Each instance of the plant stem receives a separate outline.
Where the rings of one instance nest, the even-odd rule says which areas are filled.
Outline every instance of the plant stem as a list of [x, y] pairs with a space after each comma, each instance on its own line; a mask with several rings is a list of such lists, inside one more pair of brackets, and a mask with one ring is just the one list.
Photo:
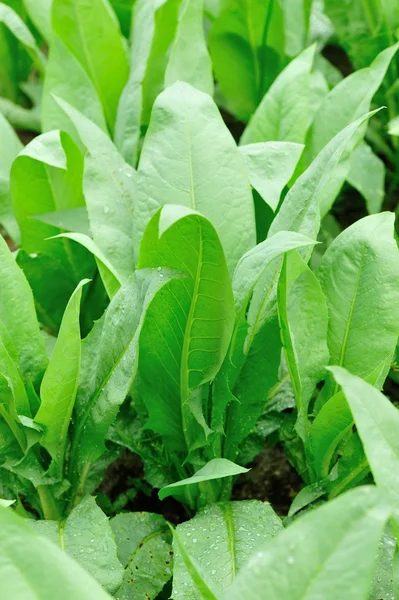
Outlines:
[[47, 520], [54, 520], [59, 521], [61, 518], [61, 514], [56, 502], [48, 486], [44, 485], [38, 485], [37, 489], [44, 518]]

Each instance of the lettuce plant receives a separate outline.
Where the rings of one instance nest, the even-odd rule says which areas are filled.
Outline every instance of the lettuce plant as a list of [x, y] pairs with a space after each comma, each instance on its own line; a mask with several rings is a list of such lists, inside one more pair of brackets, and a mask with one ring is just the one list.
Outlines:
[[[119, 0], [10, 0], [0, 6], [0, 172], [0, 504], [0, 591], [6, 599], [84, 598], [218, 600], [241, 598], [291, 600], [388, 600], [397, 596], [397, 407], [381, 392], [391, 368], [399, 333], [399, 252], [395, 237], [395, 214], [383, 209], [385, 164], [373, 149], [396, 165], [379, 129], [386, 118], [378, 106], [388, 97], [389, 119], [394, 114], [397, 12], [391, 4], [350, 1], [345, 15], [337, 3], [302, 0]], [[304, 483], [284, 519], [263, 499], [230, 500], [238, 476], [247, 472], [266, 444], [279, 443]], [[179, 525], [170, 525], [162, 514], [122, 510], [114, 497], [95, 502], [99, 485], [108, 479], [107, 468], [127, 450], [140, 457], [151, 496], [180, 502]], [[345, 228], [335, 220], [334, 205], [347, 183], [365, 198], [365, 215]], [[357, 68], [344, 78], [320, 52], [334, 34]], [[368, 27], [378, 24], [366, 49], [349, 31], [348, 16], [368, 14]], [[124, 509], [133, 495], [126, 480]]]

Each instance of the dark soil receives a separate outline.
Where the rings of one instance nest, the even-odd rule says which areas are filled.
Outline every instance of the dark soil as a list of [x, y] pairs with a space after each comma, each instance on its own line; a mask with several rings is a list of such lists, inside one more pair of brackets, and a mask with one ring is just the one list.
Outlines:
[[238, 478], [233, 490], [233, 500], [255, 499], [270, 502], [276, 512], [282, 516], [286, 516], [290, 506], [294, 498], [302, 488], [302, 480], [287, 460], [284, 450], [281, 446], [276, 445], [272, 447], [268, 447], [260, 454], [255, 459], [249, 466], [252, 469]]
[[[272, 447], [267, 447], [249, 466], [251, 470], [247, 473], [240, 476], [234, 486], [232, 500], [238, 500], [255, 499], [270, 502], [276, 512], [282, 516], [286, 515], [293, 499], [302, 488], [302, 481], [296, 472], [289, 463], [281, 446], [277, 445]], [[130, 488], [129, 481], [139, 480], [143, 481], [144, 474], [140, 458], [125, 450], [120, 458], [109, 466], [105, 474], [104, 479], [97, 491], [98, 494], [106, 494], [113, 503]], [[174, 524], [178, 524], [187, 520], [190, 516], [181, 504], [172, 498], [160, 501], [157, 494], [158, 490], [147, 491], [144, 486], [140, 486], [134, 499], [128, 501], [122, 509], [132, 511], [146, 511], [161, 514], [169, 521]]]

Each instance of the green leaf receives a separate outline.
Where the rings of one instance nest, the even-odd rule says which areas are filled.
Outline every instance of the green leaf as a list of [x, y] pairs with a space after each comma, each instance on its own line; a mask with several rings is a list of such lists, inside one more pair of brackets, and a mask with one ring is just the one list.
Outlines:
[[277, 233], [247, 252], [240, 260], [235, 271], [233, 279], [233, 289], [235, 301], [236, 315], [238, 316], [242, 310], [246, 310], [249, 301], [257, 285], [260, 281], [269, 264], [275, 259], [281, 256], [286, 252], [302, 247], [313, 246], [316, 242], [313, 240], [293, 231], [279, 231]]
[[327, 346], [328, 313], [326, 301], [319, 282], [317, 278], [297, 252], [293, 251], [285, 256], [283, 267], [279, 281], [277, 294], [281, 336], [291, 381], [297, 405], [298, 417], [296, 429], [300, 437], [305, 441], [309, 435], [310, 425], [308, 418], [308, 407], [317, 383], [322, 379], [325, 366], [329, 360], [329, 354]]
[[[326, 298], [329, 311], [329, 324], [327, 340], [331, 358], [330, 363], [345, 367], [353, 373], [365, 378], [393, 354], [399, 333], [399, 252], [393, 237], [394, 215], [386, 212], [363, 218], [345, 230], [334, 240], [325, 253], [321, 261], [318, 274], [321, 285]], [[328, 386], [332, 393], [338, 392], [338, 386]]]
[[[44, 131], [50, 131], [54, 129], [60, 129], [69, 133], [74, 138], [76, 134], [75, 128], [64, 112], [57, 103], [53, 96], [60, 97], [72, 105], [101, 129], [107, 132], [107, 127], [103, 109], [100, 99], [94, 86], [88, 75], [77, 59], [58, 35], [54, 33], [50, 47], [48, 65], [46, 70], [43, 91], [42, 121]], [[69, 77], [64, 77], [67, 72]]]
[[35, 417], [35, 421], [45, 429], [40, 442], [43, 447], [47, 449], [54, 461], [55, 472], [61, 477], [64, 469], [65, 456], [68, 440], [68, 431], [75, 401], [80, 370], [81, 349], [80, 326], [79, 322], [82, 287], [89, 280], [83, 280], [77, 287], [66, 308], [56, 343], [48, 366], [43, 378], [40, 391], [41, 403], [39, 410]]
[[[268, 391], [278, 382], [278, 370], [281, 359], [281, 342], [276, 310], [275, 290], [282, 264], [283, 253], [293, 249], [313, 245], [313, 241], [293, 232], [280, 232], [254, 248], [244, 255], [237, 266], [233, 280], [233, 287], [236, 310], [236, 322], [228, 354], [220, 376], [216, 380], [212, 416], [212, 428], [222, 433], [225, 425], [224, 456], [232, 460], [236, 459], [239, 444], [252, 430], [263, 409]], [[228, 411], [225, 419], [224, 414], [228, 406]]]
[[294, 172], [304, 147], [302, 144], [287, 142], [267, 142], [245, 145], [240, 147], [240, 151], [244, 158], [246, 163], [249, 179], [252, 186], [260, 195], [267, 205], [275, 212], [279, 204], [281, 193], [290, 180]]
[[[268, 503], [253, 500], [248, 501], [221, 503], [204, 508], [192, 520], [177, 526], [177, 533], [186, 552], [198, 565], [203, 572], [207, 573], [208, 579], [218, 594], [223, 591], [229, 589], [237, 574], [244, 566], [250, 557], [282, 529], [282, 522]], [[197, 600], [202, 597], [198, 591], [188, 571], [175, 538], [174, 546], [175, 552], [173, 575], [173, 599], [178, 600]]]
[[209, 578], [194, 559], [188, 554], [177, 530], [173, 530], [175, 546], [178, 548], [183, 561], [192, 581], [193, 581], [195, 588], [198, 592], [200, 599], [205, 600], [220, 600], [220, 599], [211, 583]]
[[313, 159], [337, 133], [363, 114], [368, 110], [372, 99], [380, 86], [392, 59], [399, 48], [399, 43], [382, 51], [369, 67], [357, 71], [345, 78], [332, 89], [321, 105], [313, 121], [312, 126], [307, 135], [306, 146], [303, 157], [305, 166]]
[[122, 32], [125, 37], [129, 39], [130, 32], [131, 28], [132, 14], [134, 6], [137, 0], [110, 0], [110, 3], [120, 23]]
[[0, 222], [14, 241], [18, 243], [20, 239], [19, 229], [13, 211], [10, 193], [10, 174], [12, 163], [23, 147], [18, 137], [6, 119], [0, 113], [0, 137], [1, 141], [0, 148]]
[[92, 331], [82, 344], [81, 376], [75, 404], [74, 429], [72, 444], [69, 460], [69, 478], [72, 482], [71, 504], [77, 503], [84, 492], [84, 485], [92, 464], [102, 455], [105, 449], [104, 442], [109, 428], [115, 418], [120, 406], [128, 393], [137, 368], [137, 353], [138, 339], [142, 318], [149, 303], [161, 284], [158, 275], [153, 277], [141, 278], [131, 277], [112, 299], [103, 319], [95, 325]]
[[0, 24], [4, 24], [7, 28], [24, 47], [35, 64], [39, 71], [45, 71], [46, 59], [38, 46], [34, 37], [18, 14], [10, 7], [0, 2]]
[[90, 236], [79, 233], [69, 232], [71, 233], [63, 233], [55, 237], [65, 238], [73, 240], [85, 247], [88, 251], [92, 253], [96, 260], [99, 271], [109, 298], [112, 298], [122, 285], [122, 277], [117, 272]]
[[352, 154], [350, 161], [350, 167], [347, 179], [348, 183], [357, 190], [364, 197], [369, 214], [380, 212], [382, 207], [385, 193], [385, 167], [384, 163], [372, 150], [363, 140], [355, 149]]
[[117, 548], [112, 530], [109, 521], [97, 504], [93, 497], [87, 496], [72, 511], [65, 520], [60, 522], [39, 520], [29, 523], [36, 533], [46, 538], [58, 546], [74, 559], [110, 593], [115, 592], [120, 585], [123, 571], [117, 556]]
[[285, 0], [282, 4], [284, 14], [285, 36], [286, 41], [285, 46], [285, 51], [288, 56], [295, 56], [301, 52], [305, 47], [308, 39], [310, 18], [312, 5], [313, 0]]
[[124, 160], [108, 137], [93, 123], [67, 103], [57, 98], [58, 103], [69, 117], [76, 128], [80, 141], [87, 150], [85, 158], [83, 188], [94, 242], [124, 282], [134, 270], [135, 262], [132, 233], [133, 227], [133, 212], [135, 208], [136, 190], [136, 173]]
[[247, 121], [253, 113], [269, 87], [285, 64], [284, 48], [285, 44], [283, 14], [280, 3], [273, 0], [249, 0], [245, 2], [238, 0], [232, 0], [223, 4], [223, 9], [210, 30], [209, 37], [209, 46], [216, 78], [225, 97], [228, 110], [240, 120]]
[[0, 520], [2, 535], [0, 541], [0, 551], [2, 576], [0, 582], [0, 592], [4, 598], [9, 598], [15, 600], [32, 600], [37, 597], [43, 600], [53, 600], [55, 597], [60, 600], [85, 600], [89, 597], [98, 600], [110, 600], [110, 597], [94, 579], [73, 560], [48, 540], [35, 533], [25, 520], [14, 514], [12, 510], [0, 507]]
[[[16, 217], [21, 231], [22, 247], [30, 255], [31, 260], [19, 261], [34, 292], [41, 322], [55, 334], [58, 330], [64, 309], [77, 284], [84, 278], [92, 276], [95, 266], [93, 259], [85, 249], [65, 238], [50, 241], [47, 239], [60, 233], [61, 229], [55, 225], [34, 220], [32, 217], [39, 212], [55, 214], [59, 210], [84, 207], [84, 199], [82, 191], [83, 157], [79, 149], [67, 134], [57, 131], [53, 131], [37, 137], [25, 147], [14, 162], [11, 173], [11, 192]], [[49, 268], [56, 278], [52, 277], [38, 279], [37, 272]], [[58, 298], [56, 304], [51, 301], [54, 297]]]
[[161, 489], [159, 493], [159, 498], [162, 500], [169, 496], [179, 494], [185, 486], [190, 485], [199, 484], [206, 481], [215, 480], [226, 477], [231, 477], [248, 472], [248, 469], [242, 467], [224, 458], [215, 458], [208, 462], [205, 466], [200, 469], [192, 476], [188, 478], [169, 485]]
[[174, 41], [171, 48], [169, 59], [165, 74], [165, 88], [177, 81], [183, 81], [212, 96], [214, 87], [213, 80], [212, 66], [205, 39], [203, 20], [203, 0], [183, 0], [180, 9], [179, 20]]
[[341, 597], [347, 600], [362, 600], [366, 598], [371, 584], [371, 576], [377, 548], [383, 529], [391, 511], [390, 507], [376, 489], [371, 487], [362, 487], [347, 493], [335, 500], [310, 512], [297, 520], [254, 555], [243, 569], [225, 596], [226, 600], [238, 600], [248, 596], [252, 600], [315, 600], [319, 598], [326, 600], [336, 600]]
[[140, 389], [150, 418], [147, 426], [163, 436], [166, 444], [174, 450], [187, 454], [206, 444], [206, 440], [209, 430], [202, 413], [200, 386], [211, 381], [217, 373], [226, 354], [234, 321], [234, 310], [232, 290], [223, 251], [216, 231], [208, 220], [194, 211], [181, 206], [169, 205], [159, 211], [151, 220], [144, 235], [140, 251], [139, 268], [158, 268], [159, 277], [163, 279], [163, 268], [175, 269], [184, 276], [174, 279], [162, 288], [148, 308], [140, 338]]
[[84, 198], [82, 192], [83, 158], [78, 148], [68, 135], [59, 131], [52, 131], [36, 138], [22, 150], [14, 162], [11, 171], [11, 190], [14, 208], [21, 234], [23, 248], [29, 253], [36, 253], [40, 252], [52, 254], [62, 263], [67, 265], [77, 283], [81, 278], [82, 270], [80, 266], [82, 261], [82, 252], [76, 254], [77, 247], [72, 248], [67, 242], [48, 242], [47, 238], [59, 233], [61, 229], [32, 220], [31, 217], [39, 212], [54, 212], [61, 209], [75, 208], [84, 206]]
[[[329, 368], [337, 382], [342, 388], [354, 418], [376, 484], [393, 503], [396, 508], [399, 496], [399, 478], [398, 474], [399, 448], [397, 429], [399, 422], [399, 413], [397, 408], [380, 392], [368, 383], [344, 369], [336, 366]], [[399, 527], [398, 515], [395, 511], [395, 534]]]
[[119, 24], [107, 0], [53, 0], [52, 22], [54, 31], [60, 38], [64, 44], [75, 57], [91, 80], [102, 103], [109, 128], [113, 131], [115, 124], [117, 108], [119, 99], [128, 77], [128, 62]]
[[[327, 401], [321, 408], [312, 424], [310, 439], [310, 447], [313, 458], [312, 465], [315, 470], [317, 479], [321, 480], [325, 478], [329, 475], [331, 468], [333, 459], [337, 454], [340, 444], [347, 434], [351, 431], [353, 424], [353, 418], [342, 391], [341, 390]], [[378, 389], [381, 388], [385, 380], [390, 364], [390, 357], [381, 365], [379, 365], [371, 375], [367, 377], [367, 381]]]
[[310, 107], [311, 73], [316, 48], [313, 44], [297, 57], [281, 72], [263, 98], [246, 128], [240, 141], [241, 144], [248, 144], [257, 142], [276, 141], [283, 141], [300, 143], [304, 142], [308, 125]]
[[163, 90], [165, 74], [168, 58], [168, 50], [174, 38], [178, 17], [178, 10], [181, 0], [160, 0], [156, 2], [149, 2], [145, 0], [136, 0], [132, 29], [131, 67], [129, 79], [122, 93], [118, 109], [117, 120], [115, 131], [115, 142], [127, 162], [133, 166], [136, 165], [139, 147], [140, 126], [148, 124], [153, 103], [157, 95]]
[[335, 136], [325, 147], [301, 176], [297, 180], [286, 196], [280, 209], [269, 230], [269, 237], [280, 231], [296, 231], [311, 238], [316, 238], [320, 225], [320, 212], [323, 216], [328, 208], [322, 204], [326, 191], [333, 187], [339, 190], [343, 182], [338, 165], [345, 154], [353, 148], [350, 148], [353, 136], [357, 131], [376, 111], [363, 116], [346, 127]]
[[32, 292], [24, 275], [16, 263], [4, 239], [0, 235], [0, 256], [2, 280], [0, 291], [0, 318], [13, 341], [19, 357], [19, 363], [25, 382], [31, 381], [35, 384], [39, 383], [47, 364], [47, 360], [44, 339], [40, 331], [34, 306]]
[[377, 558], [375, 571], [371, 590], [369, 600], [394, 600], [395, 596], [395, 591], [393, 581], [393, 565], [396, 543], [396, 539], [388, 529], [383, 535], [379, 547]]
[[22, 0], [30, 18], [41, 34], [46, 41], [50, 42], [52, 37], [51, 12], [53, 0]]
[[137, 600], [143, 598], [150, 600], [155, 599], [172, 576], [172, 559], [171, 534], [167, 523], [161, 515], [141, 512], [122, 513], [111, 519], [110, 524], [116, 539], [119, 559], [125, 570], [122, 584], [115, 593], [116, 600]]
[[30, 217], [45, 223], [66, 231], [76, 232], [81, 234], [90, 235], [90, 224], [88, 218], [87, 208], [84, 206], [81, 207], [71, 208], [33, 215]]
[[168, 204], [180, 204], [200, 212], [211, 221], [219, 235], [226, 255], [230, 272], [232, 272], [242, 254], [255, 244], [254, 210], [250, 187], [243, 160], [213, 101], [209, 96], [185, 83], [175, 83], [163, 92], [155, 102], [150, 125], [144, 143], [138, 171], [138, 200], [135, 218], [136, 243], [140, 240], [148, 221], [160, 206]]

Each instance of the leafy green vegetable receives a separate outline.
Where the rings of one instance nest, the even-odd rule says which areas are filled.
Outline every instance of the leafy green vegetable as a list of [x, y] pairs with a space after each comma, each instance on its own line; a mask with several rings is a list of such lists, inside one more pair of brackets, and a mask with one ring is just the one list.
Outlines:
[[[395, 433], [399, 419], [399, 412], [379, 391], [363, 380], [340, 367], [330, 367], [331, 372], [342, 387], [358, 428], [372, 472], [378, 487], [396, 504], [399, 492], [399, 487], [397, 477], [397, 465], [399, 453], [399, 447]], [[395, 512], [395, 532], [397, 528], [397, 516]]]
[[[238, 573], [243, 569], [249, 558], [269, 540], [273, 538], [282, 528], [281, 522], [269, 504], [256, 501], [244, 501], [212, 505], [200, 511], [193, 519], [177, 527], [177, 533], [185, 550], [203, 572], [207, 574], [209, 581], [218, 593], [229, 589]], [[174, 546], [175, 552], [173, 574], [173, 598], [179, 599], [196, 600], [203, 597], [196, 590], [185, 563], [175, 537]]]
[[304, 142], [308, 124], [308, 116], [310, 109], [311, 79], [311, 72], [315, 51], [315, 45], [308, 48], [297, 57], [281, 72], [263, 98], [245, 130], [241, 140], [242, 145], [256, 142], [279, 141], [302, 143]]
[[[350, 492], [301, 518], [282, 532], [253, 556], [247, 565], [241, 572], [225, 597], [234, 600], [247, 595], [256, 600], [267, 597], [271, 600], [312, 600], [318, 597], [327, 600], [334, 600], [341, 595], [358, 600], [366, 598], [371, 584], [371, 578], [377, 546], [390, 513], [390, 507], [378, 491], [370, 487], [364, 487]], [[345, 564], [345, 577], [336, 577], [336, 573], [342, 573], [342, 564]]]
[[108, 591], [113, 593], [119, 587], [122, 575], [122, 567], [117, 558], [115, 541], [108, 520], [96, 503], [94, 498], [86, 497], [69, 515], [65, 521], [31, 521], [30, 526], [34, 528], [35, 532], [51, 541], [73, 558]]
[[177, 81], [184, 81], [205, 92], [213, 96], [213, 84], [212, 67], [205, 41], [203, 26], [203, 0], [184, 0], [181, 5], [178, 25], [174, 41], [171, 48], [169, 59], [165, 74], [165, 85], [168, 86]]
[[222, 10], [211, 28], [209, 36], [209, 45], [215, 74], [225, 98], [228, 109], [240, 120], [247, 121], [256, 108], [275, 77], [281, 70], [285, 60], [284, 51], [284, 26], [282, 9], [279, 2], [254, 0], [243, 2], [239, 0], [231, 0], [222, 4]]
[[255, 238], [254, 212], [250, 188], [243, 161], [236, 146], [224, 124], [215, 104], [209, 96], [184, 83], [175, 83], [157, 97], [143, 148], [138, 170], [138, 200], [135, 221], [136, 240], [140, 240], [148, 221], [160, 206], [171, 203], [183, 205], [200, 212], [210, 219], [219, 234], [231, 273], [242, 254], [254, 246]]
[[[383, 213], [362, 219], [340, 234], [327, 250], [322, 259], [318, 274], [323, 291], [326, 297], [329, 310], [328, 342], [331, 364], [342, 366], [362, 377], [366, 377], [391, 357], [394, 351], [399, 331], [396, 310], [399, 279], [399, 255], [393, 235], [394, 216], [389, 213]], [[373, 314], [378, 314], [378, 322], [374, 322]], [[331, 392], [336, 394], [337, 386], [332, 386]], [[370, 343], [373, 349], [372, 353], [367, 350]]]
[[160, 515], [148, 513], [122, 513], [111, 519], [110, 524], [115, 536], [118, 549], [118, 557], [125, 569], [122, 584], [115, 593], [115, 597], [119, 600], [124, 600], [143, 598], [152, 599], [157, 597], [172, 576], [172, 557], [171, 534], [165, 519]]
[[35, 422], [44, 428], [44, 432], [41, 442], [42, 446], [46, 448], [54, 461], [54, 467], [53, 471], [62, 476], [67, 444], [67, 435], [77, 391], [80, 368], [81, 351], [79, 318], [82, 287], [87, 281], [83, 280], [78, 286], [71, 298], [66, 308], [56, 343], [48, 366], [43, 378], [40, 391], [41, 401], [39, 410], [35, 417]]
[[31, 527], [20, 518], [12, 513], [11, 509], [0, 507], [0, 518], [2, 533], [0, 544], [0, 552], [2, 568], [2, 575], [0, 585], [0, 591], [6, 597], [18, 600], [30, 600], [36, 596], [46, 600], [50, 600], [56, 596], [62, 600], [68, 600], [72, 597], [78, 600], [86, 600], [88, 595], [99, 600], [106, 600], [111, 598], [93, 578], [73, 560], [48, 540], [32, 531]]

